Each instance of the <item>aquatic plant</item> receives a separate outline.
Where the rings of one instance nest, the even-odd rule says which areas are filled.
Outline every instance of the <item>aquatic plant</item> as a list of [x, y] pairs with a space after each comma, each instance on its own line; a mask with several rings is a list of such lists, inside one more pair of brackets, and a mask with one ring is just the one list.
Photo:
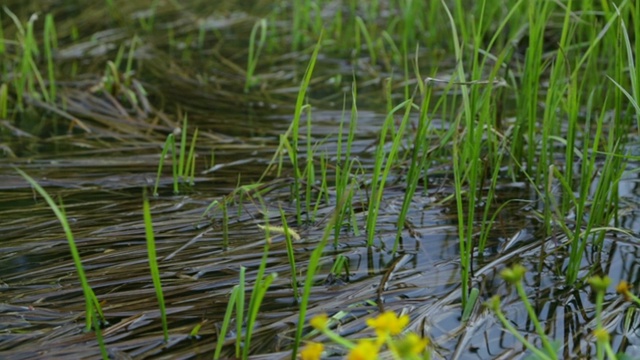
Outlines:
[[72, 256], [76, 272], [81, 284], [85, 302], [85, 331], [95, 330], [97, 342], [99, 343], [102, 359], [109, 359], [100, 328], [107, 323], [100, 304], [92, 288], [89, 283], [85, 273], [80, 254], [75, 242], [74, 236], [61, 203], [59, 207], [45, 189], [40, 186], [33, 178], [23, 171], [16, 168], [15, 170], [44, 198], [50, 208], [55, 214], [65, 233], [70, 252]]
[[[261, 19], [255, 23], [255, 24], [251, 31], [249, 47], [249, 53], [244, 91], [248, 92], [251, 87], [256, 84], [256, 79], [254, 73], [263, 47], [266, 41], [268, 25], [266, 19]], [[258, 32], [260, 37], [256, 40]]]
[[[523, 281], [523, 268], [511, 267], [503, 274], [519, 294], [507, 308], [496, 298], [488, 303], [509, 333], [513, 352], [545, 358], [572, 356], [614, 357], [621, 334], [606, 331], [607, 275], [634, 281], [626, 267], [611, 266], [624, 247], [634, 249], [637, 229], [628, 229], [638, 201], [621, 196], [627, 178], [636, 175], [633, 142], [639, 124], [637, 51], [640, 8], [628, 0], [617, 3], [582, 1], [431, 1], [369, 2], [299, 1], [262, 7], [247, 16], [246, 9], [227, 4], [222, 19], [201, 4], [150, 1], [136, 5], [113, 0], [82, 14], [85, 21], [71, 25], [68, 14], [54, 6], [40, 21], [18, 6], [8, 6], [0, 16], [0, 110], [3, 154], [33, 172], [42, 171], [41, 186], [60, 186], [60, 197], [69, 197], [90, 246], [83, 265], [110, 286], [104, 303], [114, 314], [123, 324], [100, 328], [97, 300], [85, 280], [77, 284], [66, 280], [64, 257], [49, 279], [27, 282], [25, 274], [8, 274], [12, 302], [48, 303], [78, 316], [73, 300], [52, 292], [26, 296], [14, 290], [15, 285], [61, 284], [64, 290], [83, 287], [86, 313], [104, 356], [104, 340], [113, 339], [145, 310], [159, 307], [161, 319], [147, 326], [131, 326], [132, 337], [148, 335], [140, 344], [168, 338], [169, 331], [207, 340], [204, 346], [147, 347], [151, 351], [212, 353], [217, 358], [279, 352], [311, 359], [333, 350], [323, 337], [335, 338], [354, 357], [423, 345], [424, 338], [378, 333], [361, 343], [367, 318], [379, 309], [411, 302], [412, 330], [424, 330], [444, 318], [456, 326], [433, 340], [438, 356], [461, 356], [474, 335], [461, 331], [468, 328], [484, 333], [495, 331], [476, 302], [496, 292], [504, 301], [509, 291], [495, 274], [510, 263], [521, 263], [537, 282]], [[2, 214], [13, 222], [3, 228], [13, 242], [5, 248], [26, 249], [16, 238], [32, 237], [38, 253], [55, 246], [55, 238], [43, 230], [42, 238], [16, 230], [34, 225], [14, 219], [30, 208], [28, 190], [2, 191], [10, 210]], [[591, 290], [595, 297], [584, 297], [579, 310], [595, 317], [573, 321], [570, 340], [593, 346], [566, 348], [568, 340], [553, 329], [563, 301]], [[153, 228], [147, 199], [143, 199], [144, 216], [131, 221], [122, 214], [139, 213], [139, 190], [151, 172], [156, 174], [153, 195], [172, 190], [186, 196], [154, 198]], [[344, 337], [307, 326], [330, 300]], [[614, 321], [625, 329], [632, 329], [634, 313], [611, 301], [611, 308], [627, 312]], [[210, 155], [209, 169], [196, 178], [196, 159]], [[175, 248], [170, 256], [156, 260], [156, 243]], [[166, 160], [171, 161], [172, 185], [160, 181]], [[113, 209], [113, 198], [134, 203], [136, 209]], [[141, 275], [132, 279], [118, 268], [138, 266]], [[55, 124], [60, 117], [70, 121], [66, 133]], [[628, 284], [619, 288], [625, 298], [634, 299]], [[276, 333], [280, 337], [272, 348], [265, 339]], [[147, 294], [129, 305], [128, 294]], [[109, 159], [86, 161], [97, 154], [109, 154]], [[77, 183], [65, 182], [68, 175], [83, 179]], [[160, 267], [169, 275], [160, 285]], [[7, 252], [2, 259], [22, 261]], [[29, 130], [27, 119], [40, 131]], [[511, 318], [518, 309], [525, 317]]]
[[148, 198], [146, 198], [146, 194], [145, 192], [143, 203], [143, 216], [144, 220], [148, 259], [150, 271], [158, 303], [158, 306], [161, 316], [164, 340], [165, 343], [169, 341], [167, 316], [164, 297], [158, 264], [154, 233], [150, 207]]
[[[171, 151], [172, 161], [172, 167], [173, 189], [174, 194], [180, 194], [180, 183], [193, 185], [193, 180], [195, 176], [195, 150], [198, 134], [198, 129], [196, 128], [192, 137], [188, 152], [187, 151], [187, 115], [183, 119], [183, 124], [182, 129], [178, 128], [172, 133], [168, 135], [163, 147], [158, 164], [155, 186], [154, 185], [153, 195], [158, 197], [158, 192], [163, 166], [168, 152]], [[179, 150], [176, 144], [176, 136], [180, 135], [180, 143]]]

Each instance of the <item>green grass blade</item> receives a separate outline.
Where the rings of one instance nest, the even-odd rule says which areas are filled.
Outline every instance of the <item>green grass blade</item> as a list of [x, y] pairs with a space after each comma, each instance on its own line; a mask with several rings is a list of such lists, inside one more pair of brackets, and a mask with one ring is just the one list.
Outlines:
[[154, 233], [150, 209], [149, 201], [145, 193], [143, 204], [143, 215], [145, 227], [147, 250], [149, 265], [153, 283], [160, 311], [165, 344], [169, 338], [168, 333], [168, 326], [166, 310], [160, 275], [157, 258]]
[[244, 266], [240, 266], [240, 270], [238, 288], [238, 295], [236, 299], [236, 337], [235, 350], [236, 358], [240, 358], [242, 354], [242, 327], [244, 322], [245, 302], [246, 269]]
[[162, 172], [163, 166], [167, 153], [169, 149], [175, 141], [174, 134], [169, 134], [164, 144], [159, 161], [155, 185], [154, 187], [153, 196], [158, 196], [158, 190], [160, 179]]
[[[244, 294], [240, 293], [239, 285], [234, 286], [228, 301], [227, 308], [223, 320], [220, 331], [218, 332], [218, 336], [215, 350], [214, 354], [213, 359], [216, 360], [220, 359], [220, 355], [223, 347], [233, 311], [236, 307], [236, 302], [239, 297], [243, 297]], [[238, 324], [242, 324], [242, 314], [236, 314], [237, 318], [236, 321]]]
[[296, 263], [295, 259], [295, 255], [293, 247], [292, 236], [289, 230], [284, 211], [280, 208], [281, 219], [285, 236], [287, 255], [289, 262], [292, 276], [291, 280], [292, 290], [294, 294], [294, 298], [298, 301], [299, 297], [298, 285]]
[[[305, 322], [307, 309], [309, 304], [309, 299], [312, 287], [313, 287], [315, 275], [319, 267], [321, 257], [332, 230], [335, 225], [342, 208], [345, 204], [344, 202], [342, 203], [338, 203], [331, 219], [325, 227], [322, 239], [320, 241], [312, 253], [307, 266], [307, 272], [303, 289], [303, 293], [299, 307], [299, 316], [294, 341], [292, 348], [292, 359], [297, 358], [298, 349], [300, 345]], [[352, 192], [353, 188], [348, 191]], [[350, 195], [346, 197], [350, 199]]]
[[88, 282], [81, 260], [79, 252], [75, 243], [74, 237], [66, 217], [63, 211], [54, 201], [46, 191], [31, 177], [22, 170], [14, 168], [24, 179], [28, 181], [31, 185], [45, 200], [58, 219], [65, 233], [77, 273], [82, 287], [85, 299], [86, 319], [86, 325], [85, 330], [88, 331], [92, 328], [92, 318], [95, 304], [95, 309], [100, 315], [104, 322], [104, 318], [99, 303], [93, 291]]

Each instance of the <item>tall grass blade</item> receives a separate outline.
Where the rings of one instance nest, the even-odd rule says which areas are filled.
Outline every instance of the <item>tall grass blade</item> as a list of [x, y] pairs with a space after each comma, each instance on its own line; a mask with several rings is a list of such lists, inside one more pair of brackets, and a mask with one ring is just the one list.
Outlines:
[[311, 78], [322, 42], [323, 33], [321, 33], [306, 70], [296, 101], [294, 116], [291, 127], [290, 127], [285, 136], [292, 135], [290, 157], [293, 167], [294, 174], [293, 191], [295, 195], [297, 222], [300, 225], [302, 221], [301, 216], [301, 202], [299, 198], [300, 194], [300, 187], [301, 175], [298, 161], [299, 132], [301, 118], [304, 107], [304, 103]]
[[174, 134], [169, 134], [163, 146], [163, 147], [158, 165], [156, 180], [153, 192], [153, 196], [158, 196], [158, 189], [162, 172], [163, 167], [166, 156], [170, 148], [175, 148], [175, 138]]
[[[53, 200], [45, 190], [31, 177], [23, 171], [16, 168], [15, 170], [26, 180], [27, 180], [31, 185], [45, 200], [58, 219], [65, 233], [78, 277], [81, 283], [85, 299], [86, 321], [85, 331], [89, 331], [92, 327], [93, 312], [96, 311], [102, 321], [105, 321], [100, 305], [93, 291], [88, 282], [82, 263], [79, 252], [75, 243], [74, 237], [64, 212]], [[93, 326], [99, 326], [97, 323]]]
[[155, 240], [151, 215], [149, 201], [145, 193], [143, 204], [143, 214], [145, 229], [147, 249], [147, 253], [151, 275], [159, 307], [161, 318], [165, 344], [169, 338], [168, 333], [168, 326], [166, 310], [160, 275], [157, 258]]
[[[468, 196], [469, 204], [467, 204], [469, 213], [465, 214], [463, 203], [463, 182], [464, 174], [470, 171], [472, 181], [477, 175], [478, 159], [471, 154], [465, 152], [476, 152], [479, 145], [473, 144], [475, 140], [472, 134], [467, 134], [471, 143], [460, 140], [457, 131], [454, 135], [453, 154], [454, 181], [456, 202], [458, 217], [458, 227], [460, 243], [461, 271], [462, 307], [466, 307], [469, 294], [471, 263], [472, 235], [467, 229], [472, 227], [474, 206], [475, 196], [475, 190], [472, 183], [468, 184], [471, 192]], [[452, 33], [452, 39], [457, 65], [455, 70], [457, 79], [460, 83], [466, 83], [466, 76], [463, 67], [462, 50], [455, 22], [444, 0], [441, 0], [442, 4], [449, 20]], [[461, 85], [461, 92], [463, 100], [463, 113], [456, 117], [453, 129], [460, 127], [461, 117], [465, 117], [466, 131], [472, 130], [474, 122], [467, 85]], [[470, 160], [472, 164], [467, 164], [464, 160]]]
[[298, 285], [296, 264], [295, 255], [293, 247], [292, 235], [288, 226], [285, 215], [284, 211], [280, 208], [281, 219], [283, 226], [283, 231], [285, 235], [285, 238], [287, 254], [291, 270], [291, 280], [292, 290], [294, 294], [294, 298], [299, 302], [299, 294]]
[[[244, 90], [246, 94], [253, 85], [254, 85], [255, 81], [254, 75], [260, 54], [266, 41], [267, 33], [267, 19], [261, 19], [254, 24], [250, 35], [249, 54], [245, 84]], [[259, 38], [256, 44], [256, 38], [259, 30]]]
[[47, 14], [45, 18], [44, 43], [45, 57], [47, 61], [48, 77], [49, 98], [52, 103], [55, 102], [56, 96], [56, 90], [55, 73], [53, 57], [53, 51], [58, 48], [56, 30], [52, 14]]
[[[239, 289], [239, 285], [235, 285], [233, 289], [227, 303], [227, 307], [223, 319], [221, 327], [217, 335], [217, 341], [213, 359], [216, 360], [220, 359], [222, 348], [224, 344], [233, 312], [236, 307], [236, 302], [239, 297], [245, 295], [240, 293]], [[242, 322], [242, 315], [239, 314], [237, 322], [241, 324]], [[240, 268], [244, 270], [244, 267]]]
[[405, 227], [406, 218], [412, 201], [420, 180], [421, 171], [427, 171], [423, 167], [428, 153], [427, 142], [427, 132], [430, 126], [431, 118], [428, 114], [428, 110], [432, 93], [431, 86], [425, 89], [421, 105], [418, 126], [413, 142], [413, 148], [411, 151], [411, 159], [406, 181], [407, 185], [401, 209], [398, 216], [396, 237], [393, 249], [394, 254], [398, 249], [402, 232]]
[[[263, 298], [271, 283], [277, 278], [277, 274], [273, 273], [265, 277], [266, 268], [271, 244], [270, 233], [271, 228], [268, 223], [262, 227], [265, 231], [265, 237], [266, 239], [262, 258], [258, 269], [254, 286], [251, 293], [249, 305], [247, 311], [245, 336], [242, 351], [242, 359], [248, 359], [252, 336], [253, 336], [254, 326]], [[262, 205], [264, 214], [268, 213], [266, 206], [261, 196], [259, 199]]]
[[185, 179], [185, 168], [186, 164], [185, 160], [186, 154], [187, 132], [187, 127], [188, 119], [186, 113], [183, 119], [183, 125], [181, 133], [180, 142], [179, 158], [178, 163], [178, 179], [181, 181]]
[[240, 270], [238, 288], [236, 302], [236, 331], [235, 354], [236, 358], [240, 358], [242, 355], [242, 327], [244, 322], [245, 312], [245, 295], [246, 273], [246, 267], [241, 266]]
[[[301, 342], [306, 316], [311, 290], [314, 284], [314, 277], [319, 267], [320, 259], [325, 248], [332, 230], [345, 203], [338, 203], [331, 219], [325, 227], [322, 239], [320, 241], [312, 253], [307, 266], [307, 271], [299, 308], [299, 314], [298, 321], [291, 353], [291, 358], [293, 359], [297, 358], [298, 350]], [[348, 191], [352, 192], [353, 188]]]
[[[376, 231], [375, 231], [385, 185], [390, 173], [391, 168], [394, 164], [399, 151], [406, 127], [409, 121], [409, 115], [412, 108], [412, 99], [408, 99], [397, 106], [389, 113], [380, 133], [378, 147], [376, 151], [376, 159], [372, 176], [371, 191], [368, 208], [367, 219], [367, 245], [372, 246]], [[391, 148], [386, 157], [384, 147], [386, 141], [387, 132], [392, 132], [394, 125], [394, 113], [405, 107], [405, 114], [398, 130], [394, 135]]]

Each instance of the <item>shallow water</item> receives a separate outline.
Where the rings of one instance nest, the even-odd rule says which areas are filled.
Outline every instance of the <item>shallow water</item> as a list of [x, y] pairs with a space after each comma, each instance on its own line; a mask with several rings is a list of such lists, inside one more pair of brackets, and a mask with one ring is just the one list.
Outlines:
[[[238, 186], [259, 181], [292, 119], [298, 85], [308, 59], [308, 51], [270, 57], [258, 70], [266, 84], [245, 94], [242, 75], [225, 62], [245, 65], [248, 32], [256, 19], [270, 5], [257, 1], [254, 9], [213, 9], [195, 0], [179, 11], [160, 7], [155, 32], [141, 35], [144, 45], [135, 52], [140, 65], [134, 77], [148, 92], [148, 104], [129, 102], [124, 95], [90, 90], [102, 79], [104, 62], [114, 58], [119, 46], [127, 43], [140, 24], [126, 24], [149, 5], [127, 3], [120, 13], [131, 14], [120, 26], [91, 18], [84, 23], [65, 7], [47, 9], [80, 28], [81, 40], [63, 42], [59, 51], [61, 74], [76, 66], [81, 74], [60, 87], [66, 115], [78, 119], [75, 123], [33, 101], [29, 112], [4, 125], [2, 145], [10, 149], [0, 161], [0, 325], [0, 358], [24, 359], [94, 357], [100, 353], [94, 336], [83, 332], [84, 300], [62, 229], [46, 204], [14, 170], [15, 166], [27, 172], [64, 204], [90, 283], [102, 304], [108, 323], [103, 330], [108, 350], [113, 358], [211, 358], [231, 288], [237, 284], [240, 266], [246, 267], [248, 282], [256, 280], [266, 236], [258, 226], [266, 220], [258, 198], [236, 197], [229, 208], [228, 245], [224, 237], [221, 210], [206, 211], [211, 203], [231, 194]], [[528, 354], [489, 311], [477, 305], [468, 323], [461, 323], [460, 260], [455, 202], [441, 202], [454, 191], [450, 158], [435, 158], [412, 203], [398, 253], [393, 253], [398, 212], [402, 205], [406, 165], [397, 166], [390, 177], [378, 222], [374, 246], [367, 247], [364, 232], [367, 199], [366, 176], [361, 175], [353, 206], [358, 232], [346, 226], [325, 250], [311, 295], [308, 316], [341, 310], [350, 313], [339, 326], [340, 333], [353, 339], [370, 336], [364, 321], [382, 310], [406, 311], [411, 317], [410, 329], [433, 338], [435, 358], [519, 358]], [[474, 255], [473, 284], [479, 288], [482, 302], [499, 293], [509, 320], [526, 336], [535, 333], [520, 300], [498, 275], [501, 269], [518, 261], [530, 269], [524, 284], [548, 334], [565, 345], [561, 354], [567, 359], [594, 353], [589, 331], [593, 328], [594, 298], [588, 286], [578, 289], [563, 286], [568, 252], [561, 230], [553, 227], [553, 236], [545, 237], [541, 220], [531, 211], [542, 206], [531, 187], [504, 175], [493, 211], [510, 199], [530, 201], [510, 203], [496, 218], [485, 253]], [[311, 135], [317, 154], [326, 154], [330, 165], [336, 164], [338, 127], [342, 121], [345, 135], [349, 125], [351, 81], [354, 72], [359, 79], [357, 131], [352, 150], [364, 170], [372, 169], [378, 134], [386, 116], [381, 83], [388, 73], [367, 74], [367, 68], [330, 54], [322, 55], [311, 86]], [[153, 187], [164, 138], [178, 127], [183, 113], [188, 113], [190, 135], [197, 127], [200, 133], [196, 147], [198, 172], [192, 186], [183, 186], [179, 195], [173, 194], [169, 163], [165, 164], [159, 194], [151, 202], [161, 274], [169, 319], [170, 343], [163, 345], [159, 313], [149, 273], [142, 212], [142, 191]], [[298, 316], [284, 236], [272, 236], [266, 272], [279, 274], [263, 301], [251, 347], [257, 358], [288, 358]], [[618, 224], [633, 235], [607, 233], [601, 250], [588, 246], [582, 265], [585, 275], [599, 273], [638, 284], [639, 176], [630, 172], [618, 189], [623, 204]], [[265, 198], [269, 224], [280, 225], [279, 208], [284, 210], [288, 224], [303, 237], [294, 246], [298, 271], [304, 271], [336, 205], [334, 194], [319, 203], [317, 216], [296, 225], [290, 166], [279, 177], [271, 171], [265, 179]], [[606, 295], [605, 317], [611, 332], [614, 349], [638, 355], [637, 315], [612, 291]], [[203, 50], [190, 45], [197, 33], [193, 15], [214, 33]], [[337, 255], [348, 258], [349, 274], [329, 274]], [[19, 2], [7, 5], [22, 17], [30, 11]], [[449, 124], [436, 115], [431, 126], [445, 130]], [[179, 39], [171, 45], [165, 35], [170, 27]], [[624, 317], [628, 314], [633, 331], [623, 331]], [[233, 356], [231, 336], [222, 356]], [[16, 30], [3, 21], [5, 37]], [[61, 38], [71, 33], [67, 24], [58, 32]], [[189, 334], [197, 325], [203, 325], [196, 337]], [[401, 79], [393, 83], [399, 95]]]

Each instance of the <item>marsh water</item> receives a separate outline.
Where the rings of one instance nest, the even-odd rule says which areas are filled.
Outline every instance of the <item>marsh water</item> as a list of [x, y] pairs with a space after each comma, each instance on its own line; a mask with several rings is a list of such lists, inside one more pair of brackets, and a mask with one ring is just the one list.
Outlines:
[[[58, 43], [54, 55], [58, 91], [53, 102], [25, 94], [23, 108], [10, 111], [0, 125], [0, 359], [98, 358], [101, 354], [94, 334], [84, 332], [85, 302], [64, 232], [48, 205], [14, 169], [23, 169], [64, 206], [91, 286], [101, 303], [108, 323], [102, 330], [110, 358], [212, 358], [229, 296], [243, 265], [250, 285], [256, 278], [266, 239], [261, 224], [282, 225], [281, 213], [302, 239], [293, 243], [300, 278], [337, 205], [334, 193], [319, 195], [314, 214], [304, 214], [301, 224], [296, 219], [296, 199], [292, 199], [292, 167], [285, 164], [280, 174], [269, 169], [293, 118], [297, 94], [315, 42], [304, 43], [292, 50], [291, 23], [284, 14], [291, 10], [285, 2], [229, 2], [222, 4], [200, 1], [181, 3], [116, 1], [114, 6], [73, 1], [47, 2], [8, 1], [5, 5], [24, 26], [34, 12], [40, 17], [33, 20], [35, 32], [42, 33], [45, 13], [55, 15]], [[594, 295], [589, 287], [565, 287], [564, 276], [568, 255], [567, 239], [556, 226], [548, 236], [539, 214], [543, 205], [531, 183], [503, 172], [490, 213], [497, 212], [484, 253], [474, 253], [472, 279], [481, 296], [468, 321], [461, 321], [460, 252], [451, 158], [434, 155], [412, 200], [398, 250], [393, 252], [398, 215], [403, 203], [408, 157], [392, 168], [383, 197], [373, 246], [368, 246], [364, 227], [368, 201], [366, 170], [374, 166], [379, 133], [387, 115], [387, 90], [393, 101], [402, 101], [407, 84], [414, 88], [418, 80], [406, 80], [402, 68], [368, 63], [367, 54], [335, 49], [320, 53], [309, 88], [301, 143], [312, 142], [318, 169], [326, 165], [331, 183], [337, 163], [338, 132], [348, 132], [354, 102], [352, 86], [357, 87], [357, 125], [351, 153], [362, 171], [356, 174], [352, 226], [344, 227], [325, 249], [309, 300], [308, 316], [344, 311], [337, 332], [352, 339], [371, 336], [364, 319], [385, 309], [410, 314], [409, 329], [431, 339], [434, 358], [458, 359], [523, 358], [529, 354], [481, 303], [497, 294], [502, 296], [503, 309], [514, 326], [529, 339], [535, 331], [519, 298], [498, 274], [505, 267], [518, 262], [528, 267], [525, 288], [548, 334], [562, 345], [561, 355], [567, 359], [593, 355]], [[250, 346], [254, 358], [289, 358], [300, 306], [291, 287], [292, 276], [283, 235], [272, 234], [266, 272], [279, 274], [263, 300]], [[640, 189], [633, 161], [619, 187], [620, 207], [616, 225], [630, 234], [607, 233], [601, 247], [587, 246], [581, 265], [583, 275], [608, 274], [613, 280], [639, 284], [640, 249], [638, 245]], [[163, 343], [160, 316], [149, 270], [142, 210], [143, 189], [152, 192], [166, 137], [181, 127], [186, 116], [190, 141], [197, 127], [195, 174], [192, 185], [183, 183], [175, 194], [168, 155], [157, 195], [150, 199], [169, 325], [170, 341]], [[640, 321], [635, 311], [611, 287], [605, 298], [604, 316], [615, 350], [640, 357]], [[252, 27], [260, 18], [274, 15], [270, 29], [279, 39], [266, 44], [257, 63], [255, 84], [244, 90]], [[5, 10], [0, 16], [6, 46], [3, 82], [9, 82], [17, 70], [19, 29]], [[419, 49], [421, 73], [447, 78], [456, 62], [435, 48]], [[447, 130], [453, 122], [435, 113], [431, 127]], [[233, 357], [235, 333], [228, 334], [222, 357]], [[346, 257], [348, 271], [331, 271], [337, 258]], [[260, 188], [241, 197], [235, 189], [259, 183]], [[221, 209], [210, 204], [228, 200], [227, 221]], [[411, 132], [417, 127], [417, 114], [411, 118]], [[329, 355], [340, 356], [340, 349], [328, 348]], [[637, 154], [639, 148], [629, 145], [629, 152]], [[317, 334], [312, 340], [329, 342]]]

